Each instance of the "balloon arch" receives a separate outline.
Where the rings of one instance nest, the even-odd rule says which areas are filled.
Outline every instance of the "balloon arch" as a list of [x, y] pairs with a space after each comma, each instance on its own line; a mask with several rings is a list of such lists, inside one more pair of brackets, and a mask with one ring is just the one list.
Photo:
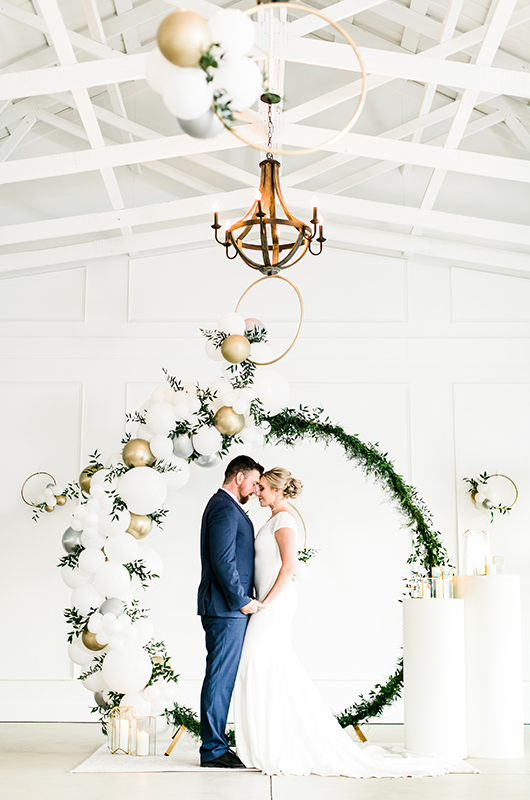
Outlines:
[[[408, 562], [415, 571], [449, 563], [439, 532], [433, 531], [430, 514], [414, 488], [406, 483], [377, 445], [368, 444], [323, 417], [323, 409], [286, 408], [290, 390], [286, 379], [268, 367], [256, 367], [255, 361], [271, 361], [264, 327], [258, 320], [246, 320], [233, 313], [221, 318], [218, 331], [205, 331], [207, 356], [222, 362], [222, 376], [205, 389], [196, 384], [184, 385], [164, 370], [168, 383], [155, 389], [137, 413], [127, 415], [127, 422], [135, 427], [134, 437], [128, 432], [122, 441], [123, 448], [104, 462], [96, 451], [77, 480], [65, 488], [50, 484], [35, 504], [37, 513], [53, 510], [55, 497], [77, 500], [62, 541], [66, 554], [60, 561], [62, 579], [72, 590], [71, 606], [64, 612], [71, 629], [68, 634], [68, 655], [81, 669], [80, 680], [93, 695], [105, 730], [109, 711], [117, 705], [129, 705], [141, 716], [150, 714], [176, 725], [183, 724], [197, 734], [199, 722], [194, 712], [176, 703], [177, 678], [163, 642], [156, 641], [147, 610], [139, 607], [143, 589], [161, 576], [163, 564], [156, 550], [144, 542], [154, 524], [162, 525], [167, 512], [163, 507], [168, 492], [185, 486], [193, 464], [205, 468], [267, 443], [294, 446], [306, 439], [341, 446], [345, 457], [374, 480], [397, 509], [413, 540]], [[341, 725], [357, 724], [377, 715], [400, 695], [403, 679], [402, 660], [388, 679], [337, 716]], [[302, 561], [311, 555], [302, 551]], [[241, 338], [249, 344], [241, 347]]]

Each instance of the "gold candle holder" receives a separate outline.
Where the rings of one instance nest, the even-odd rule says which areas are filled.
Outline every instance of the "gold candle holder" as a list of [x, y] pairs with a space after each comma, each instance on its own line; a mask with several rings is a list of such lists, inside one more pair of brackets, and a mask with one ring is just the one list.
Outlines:
[[107, 744], [109, 751], [113, 754], [129, 754], [131, 734], [136, 717], [132, 707], [124, 706], [117, 706], [109, 711], [108, 720], [108, 731]]
[[130, 741], [130, 754], [134, 756], [156, 756], [156, 718], [152, 716], [134, 718], [131, 730]]

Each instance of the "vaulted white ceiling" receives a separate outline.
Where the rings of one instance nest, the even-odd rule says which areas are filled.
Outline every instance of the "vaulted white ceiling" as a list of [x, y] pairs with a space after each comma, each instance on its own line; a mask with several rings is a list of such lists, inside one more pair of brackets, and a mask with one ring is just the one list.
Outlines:
[[[0, 4], [0, 274], [72, 265], [113, 254], [141, 254], [209, 244], [212, 200], [218, 200], [222, 216], [235, 220], [253, 201], [262, 155], [227, 132], [212, 141], [188, 138], [145, 81], [145, 62], [162, 19], [176, 7], [191, 8], [209, 19], [220, 7], [249, 8], [250, 2], [91, 0], [16, 0]], [[366, 105], [356, 126], [340, 140], [313, 155], [282, 157], [282, 184], [288, 205], [304, 219], [310, 216], [312, 194], [317, 193], [329, 241], [337, 246], [393, 254], [416, 255], [518, 274], [530, 274], [530, 3], [496, 0], [414, 0], [382, 2], [375, 0], [312, 1], [307, 4], [339, 22], [358, 45], [369, 78]], [[325, 141], [344, 125], [359, 100], [361, 81], [352, 51], [336, 31], [314, 16], [277, 10], [268, 69], [286, 103], [275, 121], [275, 146], [304, 147]], [[256, 107], [242, 116], [247, 131], [264, 130], [264, 110]]]

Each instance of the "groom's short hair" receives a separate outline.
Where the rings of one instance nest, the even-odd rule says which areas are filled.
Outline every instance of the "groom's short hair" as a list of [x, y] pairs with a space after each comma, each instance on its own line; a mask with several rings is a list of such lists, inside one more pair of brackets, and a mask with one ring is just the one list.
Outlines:
[[239, 472], [243, 472], [245, 475], [254, 470], [258, 470], [261, 476], [264, 471], [264, 467], [253, 459], [251, 456], [241, 455], [233, 459], [228, 465], [225, 472], [224, 481], [225, 484], [230, 482]]

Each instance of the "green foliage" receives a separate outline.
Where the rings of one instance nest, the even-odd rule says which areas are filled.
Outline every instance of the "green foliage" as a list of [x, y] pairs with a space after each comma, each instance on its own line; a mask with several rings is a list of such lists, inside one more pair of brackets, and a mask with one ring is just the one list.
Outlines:
[[[389, 499], [397, 508], [412, 537], [412, 551], [407, 562], [413, 567], [421, 567], [429, 575], [432, 566], [450, 565], [447, 552], [441, 541], [441, 534], [433, 530], [431, 517], [424, 503], [415, 489], [404, 481], [403, 477], [397, 474], [387, 454], [380, 451], [379, 445], [362, 442], [357, 435], [347, 434], [342, 427], [333, 425], [327, 417], [323, 418], [323, 410], [300, 406], [298, 410], [285, 409], [275, 416], [255, 415], [256, 422], [269, 421], [272, 430], [265, 436], [268, 443], [278, 443], [294, 446], [305, 438], [326, 444], [336, 443], [341, 446], [347, 459], [359, 467], [377, 483]], [[366, 699], [362, 697], [358, 703], [351, 706], [337, 717], [341, 725], [357, 724], [382, 713], [383, 709], [400, 696], [403, 682], [403, 668], [401, 659], [397, 668], [385, 684], [377, 684]]]
[[83, 681], [89, 677], [89, 676], [101, 671], [106, 654], [107, 653], [103, 653], [98, 655], [95, 655], [91, 663], [90, 667], [79, 675], [78, 680]]
[[82, 545], [75, 545], [72, 552], [60, 558], [57, 567], [62, 568], [63, 566], [67, 566], [74, 570], [78, 566], [79, 558], [80, 553], [85, 549]]
[[146, 515], [150, 520], [162, 530], [163, 528], [163, 524], [167, 515], [170, 511], [167, 509], [159, 509]]
[[98, 609], [94, 608], [91, 608], [88, 615], [84, 616], [74, 607], [65, 609], [64, 614], [67, 622], [72, 626], [73, 630], [69, 631], [67, 635], [67, 640], [70, 644], [76, 637], [80, 635], [87, 625], [91, 615]]
[[149, 582], [155, 578], [159, 578], [159, 575], [146, 569], [146, 563], [144, 559], [137, 559], [134, 561], [123, 564], [128, 571], [131, 578], [135, 575], [139, 578], [143, 589], [147, 589], [149, 586]]
[[385, 707], [391, 704], [401, 696], [403, 685], [403, 658], [400, 658], [397, 664], [395, 672], [390, 676], [385, 684], [378, 684], [369, 692], [368, 699], [361, 695], [358, 702], [347, 708], [340, 714], [336, 715], [338, 722], [342, 727], [346, 727], [350, 725], [357, 725], [363, 722], [381, 715]]
[[176, 729], [182, 725], [184, 725], [196, 739], [200, 737], [200, 724], [199, 719], [196, 714], [192, 709], [178, 705], [178, 703], [175, 703], [172, 709], [166, 709], [165, 713], [168, 724], [172, 725]]
[[298, 560], [304, 563], [308, 563], [312, 558], [316, 556], [319, 550], [311, 548], [305, 548], [298, 551], [297, 556]]

